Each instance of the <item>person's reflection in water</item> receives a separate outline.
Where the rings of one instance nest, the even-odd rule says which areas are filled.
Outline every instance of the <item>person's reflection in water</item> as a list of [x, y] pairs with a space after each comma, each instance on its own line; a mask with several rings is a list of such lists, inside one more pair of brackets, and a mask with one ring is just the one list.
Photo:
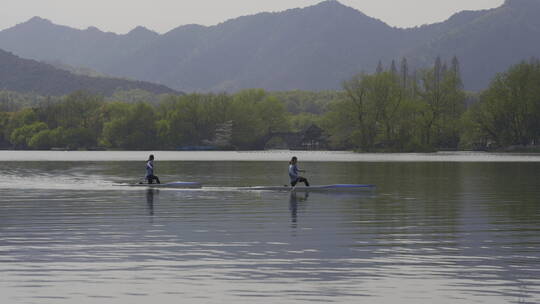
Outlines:
[[156, 189], [149, 188], [148, 190], [147, 188], [146, 196], [147, 204], [149, 215], [153, 216], [154, 214], [154, 196], [155, 192], [156, 194], [160, 193], [158, 191], [160, 190], [154, 190]]
[[306, 201], [310, 193], [306, 192], [304, 196], [305, 197], [300, 197], [299, 199], [295, 190], [290, 193], [289, 208], [291, 212], [291, 219], [292, 227], [295, 228], [297, 227], [297, 223], [298, 217], [297, 219], [298, 203], [299, 201], [302, 202]]

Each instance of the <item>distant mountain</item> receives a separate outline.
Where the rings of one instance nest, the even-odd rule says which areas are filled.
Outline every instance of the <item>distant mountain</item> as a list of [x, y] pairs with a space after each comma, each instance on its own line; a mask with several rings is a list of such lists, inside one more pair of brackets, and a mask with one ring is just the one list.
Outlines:
[[275, 13], [263, 13], [238, 18], [213, 26], [185, 25], [161, 35], [140, 26], [124, 35], [103, 32], [95, 28], [80, 30], [54, 24], [38, 17], [0, 32], [0, 46], [23, 57], [90, 68], [105, 74], [160, 83], [178, 89], [190, 91], [232, 91], [244, 88], [258, 87], [273, 90], [288, 90], [292, 89], [315, 90], [339, 88], [342, 81], [361, 71], [373, 72], [379, 60], [388, 65], [391, 60], [405, 56], [413, 66], [420, 68], [430, 66], [438, 55], [448, 60], [456, 54], [460, 60], [466, 88], [476, 90], [484, 89], [495, 73], [505, 71], [510, 65], [533, 56], [540, 57], [540, 0], [508, 0], [501, 7], [489, 10], [460, 12], [444, 22], [407, 29], [394, 28], [334, 0], [329, 0], [314, 6]]
[[450, 58], [455, 55], [459, 58], [461, 64], [464, 84], [468, 89], [479, 90], [486, 88], [491, 80], [496, 74], [507, 70], [510, 66], [533, 57], [540, 58], [540, 4], [539, 0], [506, 0], [505, 4], [498, 8], [489, 10], [470, 12], [462, 12], [453, 16], [446, 22], [439, 24], [427, 26], [423, 30], [435, 30], [431, 37], [410, 50], [401, 53], [400, 55], [410, 58], [412, 62], [418, 66], [426, 66], [433, 62], [434, 57]]
[[84, 90], [108, 96], [112, 95], [116, 90], [126, 90], [139, 89], [158, 94], [165, 93], [179, 93], [164, 86], [140, 81], [134, 81], [115, 78], [93, 77], [76, 75], [64, 70], [57, 69], [51, 65], [38, 62], [33, 60], [23, 59], [8, 52], [0, 50], [0, 90], [6, 90], [20, 92], [30, 92], [42, 95], [50, 95], [59, 96], [71, 93], [78, 90]]
[[102, 73], [101, 73], [89, 68], [77, 66], [72, 66], [59, 61], [54, 62], [50, 62], [42, 61], [42, 63], [48, 64], [58, 69], [67, 71], [73, 74], [78, 75], [94, 77], [106, 77], [110, 78], [111, 77]]

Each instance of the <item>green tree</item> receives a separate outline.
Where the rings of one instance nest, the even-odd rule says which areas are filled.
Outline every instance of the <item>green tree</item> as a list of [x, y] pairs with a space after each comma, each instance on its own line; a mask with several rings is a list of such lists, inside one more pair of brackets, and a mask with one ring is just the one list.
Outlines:
[[403, 146], [400, 137], [403, 133], [402, 111], [404, 111], [405, 101], [408, 97], [405, 88], [401, 87], [399, 74], [391, 72], [383, 72], [372, 75], [361, 74], [344, 83], [345, 97], [341, 102], [335, 104], [326, 119], [326, 126], [330, 132], [332, 142], [338, 146], [349, 147], [369, 151], [379, 147], [393, 150]]
[[[15, 148], [25, 148], [27, 145], [27, 141], [21, 138], [22, 131], [20, 129], [17, 135], [13, 137], [13, 132], [17, 129], [21, 128], [24, 126], [30, 125], [38, 122], [38, 118], [36, 112], [31, 108], [25, 108], [21, 110], [10, 114], [9, 120], [6, 125], [5, 129], [3, 129], [4, 138], [9, 139], [11, 145]], [[12, 142], [14, 138], [18, 138], [17, 143]]]
[[58, 141], [55, 137], [55, 132], [52, 132], [54, 131], [48, 129], [44, 129], [36, 133], [32, 136], [28, 142], [28, 147], [32, 148], [33, 149], [39, 149], [46, 150], [51, 148], [57, 146]]
[[234, 95], [227, 115], [233, 122], [233, 131], [232, 142], [234, 146], [244, 149], [251, 149], [256, 147], [260, 140], [268, 132], [265, 129], [265, 124], [259, 115], [260, 113], [257, 104], [263, 100], [267, 95], [264, 90], [252, 89], [254, 90], [244, 90]]
[[512, 67], [506, 72], [496, 76], [488, 89], [481, 94], [479, 103], [469, 109], [467, 114], [468, 124], [467, 140], [469, 145], [481, 144], [496, 147], [503, 147], [513, 145], [527, 145], [537, 143], [540, 139], [540, 63], [537, 59], [529, 63], [522, 63]]
[[460, 130], [455, 122], [458, 121], [465, 110], [465, 94], [462, 88], [460, 76], [457, 69], [445, 69], [440, 58], [437, 58], [435, 65], [432, 69], [423, 71], [418, 89], [421, 103], [421, 118], [420, 122], [422, 127], [421, 136], [422, 142], [425, 146], [447, 148], [457, 148], [459, 141], [459, 136]]
[[279, 100], [273, 96], [267, 96], [261, 101], [257, 105], [257, 114], [260, 118], [262, 122], [262, 126], [264, 135], [269, 135], [273, 133], [281, 132], [285, 132], [290, 129], [287, 110], [286, 112], [284, 103]]
[[37, 134], [42, 131], [47, 130], [47, 125], [42, 122], [34, 122], [34, 123], [26, 125], [15, 129], [12, 133], [10, 139], [11, 143], [13, 144], [15, 148], [21, 148], [25, 149], [30, 147], [29, 144], [33, 136]]
[[131, 104], [125, 104], [113, 103], [108, 112], [109, 120], [105, 122], [103, 132], [102, 143], [107, 147], [114, 148], [139, 150], [140, 149], [150, 149], [155, 148], [156, 141], [156, 117], [154, 108], [148, 104], [143, 103]]
[[286, 109], [289, 114], [296, 115], [306, 113], [318, 115], [321, 115], [327, 112], [329, 104], [341, 98], [342, 98], [343, 92], [339, 91], [320, 91], [316, 92], [295, 90], [294, 91], [272, 92], [268, 94], [276, 97], [285, 104]]
[[289, 124], [292, 131], [297, 132], [302, 131], [306, 129], [312, 125], [316, 125], [320, 127], [322, 126], [323, 122], [322, 116], [309, 113], [300, 113], [302, 114], [293, 115], [289, 115]]
[[103, 128], [103, 108], [105, 104], [102, 97], [88, 93], [83, 91], [79, 91], [69, 95], [59, 101], [47, 103], [37, 109], [37, 113], [40, 121], [46, 122], [50, 129], [63, 128], [65, 135], [61, 141], [57, 141], [54, 145], [60, 145], [63, 147], [68, 147], [73, 149], [80, 148], [88, 148], [97, 146], [99, 137]]
[[214, 138], [219, 125], [227, 121], [227, 115], [230, 102], [230, 97], [224, 94], [190, 94], [190, 95], [170, 97], [160, 104], [158, 109], [159, 115], [159, 119], [157, 126], [159, 137], [164, 146], [171, 148], [175, 148], [185, 145], [200, 145]]
[[0, 147], [5, 147], [9, 146], [9, 136], [7, 136], [5, 131], [8, 127], [10, 121], [11, 115], [11, 113], [4, 112], [0, 112]]

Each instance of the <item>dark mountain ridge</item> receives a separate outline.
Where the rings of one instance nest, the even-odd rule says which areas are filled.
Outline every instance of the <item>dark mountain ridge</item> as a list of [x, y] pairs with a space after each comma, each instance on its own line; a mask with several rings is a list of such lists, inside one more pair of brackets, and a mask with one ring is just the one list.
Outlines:
[[107, 96], [111, 96], [115, 91], [124, 90], [140, 89], [146, 91], [157, 94], [169, 93], [170, 94], [176, 94], [180, 93], [161, 85], [158, 85], [140, 81], [134, 81], [114, 78], [92, 77], [72, 74], [70, 72], [58, 69], [48, 64], [38, 62], [34, 60], [23, 59], [8, 52], [0, 50], [0, 90], [6, 90], [18, 92], [29, 92], [41, 95], [59, 96], [71, 93], [79, 90], [83, 90]]
[[407, 57], [412, 67], [421, 68], [430, 66], [438, 55], [447, 60], [456, 55], [462, 63], [462, 72], [466, 88], [476, 90], [484, 89], [492, 77], [515, 63], [533, 56], [540, 56], [540, 17], [540, 0], [508, 0], [500, 7], [487, 10], [459, 12], [443, 22], [406, 29], [391, 27], [383, 22], [333, 0], [328, 0], [314, 6], [275, 13], [261, 13], [229, 20], [214, 26], [187, 25], [178, 27], [162, 35], [139, 26], [125, 35], [103, 32], [95, 28], [81, 30], [55, 25], [45, 19], [35, 18], [0, 32], [0, 46], [23, 57], [91, 68], [105, 74], [138, 79], [165, 84], [173, 88], [191, 91], [232, 91], [244, 88], [259, 87], [271, 90], [289, 90], [293, 89], [318, 90], [339, 88], [342, 81], [357, 73], [374, 71], [379, 59], [388, 65], [391, 60]]

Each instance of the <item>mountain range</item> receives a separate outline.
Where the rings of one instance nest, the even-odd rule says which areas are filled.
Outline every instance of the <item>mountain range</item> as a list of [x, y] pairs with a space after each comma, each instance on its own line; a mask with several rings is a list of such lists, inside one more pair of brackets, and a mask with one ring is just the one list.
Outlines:
[[334, 0], [329, 0], [310, 7], [274, 13], [264, 13], [232, 19], [214, 26], [184, 25], [161, 35], [140, 26], [123, 35], [101, 31], [94, 27], [82, 30], [54, 24], [50, 21], [37, 17], [0, 32], [0, 47], [22, 57], [88, 68], [111, 76], [132, 78], [162, 84], [182, 91], [234, 91], [245, 88], [262, 88], [270, 90], [315, 90], [338, 89], [343, 81], [360, 72], [373, 72], [380, 60], [388, 67], [392, 60], [400, 61], [405, 56], [412, 68], [425, 68], [431, 66], [437, 56], [449, 61], [455, 55], [460, 61], [463, 80], [466, 89], [478, 91], [486, 88], [496, 73], [505, 71], [509, 66], [540, 55], [540, 0], [507, 0], [502, 6], [492, 9], [457, 13], [444, 22], [405, 29], [392, 27], [355, 9], [345, 6]]

